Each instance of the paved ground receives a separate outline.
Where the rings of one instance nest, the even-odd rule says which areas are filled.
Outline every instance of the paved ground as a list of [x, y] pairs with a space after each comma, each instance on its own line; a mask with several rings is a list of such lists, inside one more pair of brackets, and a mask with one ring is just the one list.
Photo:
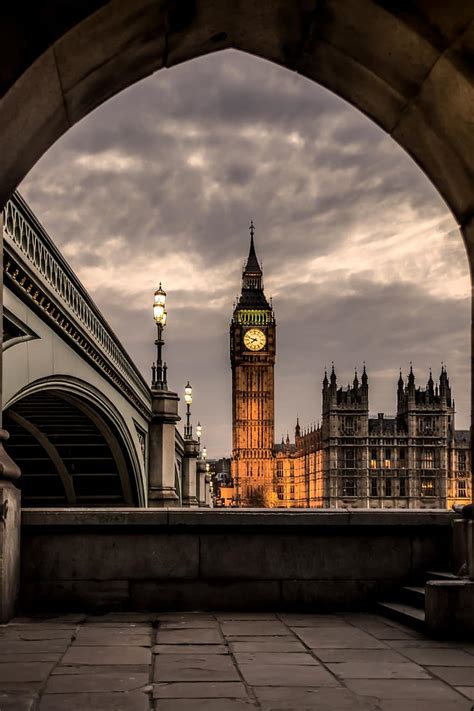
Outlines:
[[442, 643], [430, 640], [404, 627], [372, 615], [203, 614], [199, 613], [151, 615], [116, 613], [98, 617], [79, 615], [34, 620], [18, 619], [0, 628], [0, 711], [110, 711], [251, 711], [255, 709], [335, 711], [468, 711], [474, 706], [474, 643]]

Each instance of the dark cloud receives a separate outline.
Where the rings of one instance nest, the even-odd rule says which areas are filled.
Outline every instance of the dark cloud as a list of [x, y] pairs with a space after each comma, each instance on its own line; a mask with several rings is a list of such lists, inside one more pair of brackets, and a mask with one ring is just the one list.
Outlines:
[[194, 414], [206, 425], [211, 454], [226, 453], [230, 447], [230, 376], [227, 333], [234, 295], [240, 290], [240, 271], [248, 246], [248, 223], [256, 221], [258, 254], [263, 259], [267, 293], [274, 295], [278, 324], [277, 393], [277, 434], [292, 427], [297, 411], [303, 421], [317, 420], [320, 413], [319, 387], [325, 365], [335, 359], [342, 383], [352, 378], [354, 365], [369, 364], [372, 410], [392, 412], [398, 368], [413, 360], [422, 383], [431, 364], [436, 372], [441, 359], [448, 363], [457, 401], [459, 425], [467, 426], [468, 338], [467, 264], [458, 230], [439, 196], [411, 159], [386, 134], [342, 100], [293, 72], [231, 50], [165, 70], [125, 91], [84, 119], [45, 155], [20, 188], [148, 379], [154, 335], [149, 303], [154, 286], [162, 279], [169, 293], [169, 319], [165, 338], [171, 385], [179, 391], [189, 377], [195, 389]]

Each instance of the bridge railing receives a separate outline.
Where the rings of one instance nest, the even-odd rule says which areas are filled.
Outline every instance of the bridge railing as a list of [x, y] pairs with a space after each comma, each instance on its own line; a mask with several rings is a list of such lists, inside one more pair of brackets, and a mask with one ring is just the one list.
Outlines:
[[75, 348], [119, 388], [145, 415], [150, 411], [150, 389], [109, 325], [70, 266], [61, 254], [19, 193], [15, 192], [4, 208], [5, 284], [19, 290], [23, 298], [28, 298], [31, 304], [58, 327], [66, 340], [72, 340]]

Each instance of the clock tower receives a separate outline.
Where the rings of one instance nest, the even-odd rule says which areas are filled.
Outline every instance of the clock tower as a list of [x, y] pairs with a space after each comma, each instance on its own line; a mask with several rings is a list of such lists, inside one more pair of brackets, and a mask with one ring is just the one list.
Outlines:
[[231, 470], [237, 504], [243, 506], [271, 506], [273, 491], [274, 461], [273, 453], [274, 441], [274, 370], [276, 347], [276, 325], [273, 309], [264, 295], [262, 270], [256, 255], [254, 243], [254, 224], [250, 225], [250, 247], [247, 262], [242, 274], [242, 285], [241, 294], [235, 306], [230, 327], [230, 355], [232, 371], [232, 457]]

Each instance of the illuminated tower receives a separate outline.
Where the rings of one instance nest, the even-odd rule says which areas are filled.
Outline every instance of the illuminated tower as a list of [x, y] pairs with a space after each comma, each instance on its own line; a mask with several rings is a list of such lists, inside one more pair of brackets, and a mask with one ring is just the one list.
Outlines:
[[234, 482], [235, 498], [239, 505], [256, 506], [268, 506], [272, 504], [274, 464], [273, 456], [274, 436], [274, 370], [276, 346], [276, 325], [272, 306], [268, 303], [263, 290], [263, 274], [255, 252], [253, 221], [250, 226], [251, 239], [248, 259], [242, 274], [242, 291], [234, 310], [230, 328], [230, 353], [232, 372], [232, 460], [231, 469]]

